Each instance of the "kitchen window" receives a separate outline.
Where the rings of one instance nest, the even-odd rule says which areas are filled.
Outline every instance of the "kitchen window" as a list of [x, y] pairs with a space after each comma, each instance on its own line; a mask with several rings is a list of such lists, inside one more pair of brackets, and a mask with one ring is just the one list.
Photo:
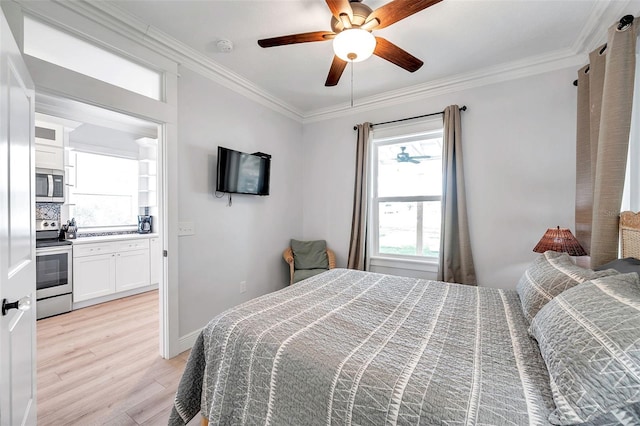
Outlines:
[[139, 183], [139, 163], [137, 159], [126, 158], [82, 152], [71, 152], [75, 160], [73, 166], [75, 177], [70, 188], [70, 215], [75, 218], [79, 228], [137, 226]]
[[374, 136], [372, 148], [372, 194], [370, 200], [371, 224], [371, 234], [370, 257], [432, 262], [439, 257], [441, 220], [442, 176], [442, 125], [439, 121], [435, 129], [423, 132], [384, 138]]

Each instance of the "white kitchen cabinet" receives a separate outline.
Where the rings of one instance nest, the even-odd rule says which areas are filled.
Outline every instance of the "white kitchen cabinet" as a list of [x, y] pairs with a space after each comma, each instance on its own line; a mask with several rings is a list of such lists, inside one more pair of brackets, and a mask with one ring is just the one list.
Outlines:
[[74, 303], [121, 292], [150, 285], [150, 275], [149, 242], [147, 238], [127, 241], [102, 243], [82, 244], [74, 245], [73, 252], [74, 262], [73, 275], [74, 279], [73, 298]]
[[152, 238], [149, 240], [150, 248], [150, 284], [159, 284], [162, 270], [162, 254], [160, 242], [160, 238]]
[[40, 122], [42, 121], [35, 121], [35, 143], [39, 145], [45, 145], [58, 147], [63, 148], [63, 134], [64, 130], [63, 126], [50, 123]]
[[127, 251], [116, 254], [116, 265], [115, 269], [116, 283], [116, 290], [117, 292], [150, 285], [149, 256], [149, 249], [143, 250]]
[[64, 160], [63, 137], [64, 128], [62, 126], [41, 122], [36, 122], [35, 131], [35, 163], [37, 168], [60, 170], [64, 170]]
[[45, 169], [64, 170], [64, 148], [45, 145], [40, 145], [36, 144], [35, 149], [35, 160], [36, 168]]
[[115, 276], [115, 256], [112, 252], [107, 254], [98, 254], [81, 257], [74, 256], [73, 263], [73, 299], [74, 303], [111, 294], [115, 292], [116, 285]]

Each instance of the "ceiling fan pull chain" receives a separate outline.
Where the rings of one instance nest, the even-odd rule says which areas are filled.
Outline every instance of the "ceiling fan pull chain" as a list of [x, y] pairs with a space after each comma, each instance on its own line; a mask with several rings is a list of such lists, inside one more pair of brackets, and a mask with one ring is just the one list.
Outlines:
[[354, 63], [355, 62], [351, 61], [351, 108], [353, 108], [353, 72]]

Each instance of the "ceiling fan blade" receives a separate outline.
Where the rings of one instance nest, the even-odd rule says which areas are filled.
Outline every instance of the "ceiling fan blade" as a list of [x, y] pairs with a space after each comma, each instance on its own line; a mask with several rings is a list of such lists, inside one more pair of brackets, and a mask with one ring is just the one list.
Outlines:
[[366, 22], [376, 19], [380, 22], [376, 29], [380, 29], [384, 28], [440, 2], [441, 0], [394, 0], [375, 10], [367, 17]]
[[414, 72], [421, 68], [424, 63], [420, 60], [382, 37], [376, 37], [377, 42], [375, 47], [374, 54], [393, 63], [398, 66], [410, 72]]
[[264, 48], [279, 46], [284, 45], [301, 43], [325, 41], [335, 36], [336, 33], [324, 31], [315, 31], [317, 32], [312, 32], [297, 34], [283, 36], [265, 39], [258, 40], [259, 45]]
[[342, 74], [345, 68], [346, 68], [347, 62], [343, 60], [336, 56], [334, 56], [325, 84], [327, 87], [331, 86], [335, 86], [337, 85]]
[[415, 164], [419, 164], [421, 162], [417, 160], [416, 160], [412, 158], [408, 160], [410, 162]]
[[349, 0], [325, 0], [334, 17], [339, 20], [341, 19], [340, 16], [342, 14], [347, 14], [350, 23], [353, 19], [353, 12]]

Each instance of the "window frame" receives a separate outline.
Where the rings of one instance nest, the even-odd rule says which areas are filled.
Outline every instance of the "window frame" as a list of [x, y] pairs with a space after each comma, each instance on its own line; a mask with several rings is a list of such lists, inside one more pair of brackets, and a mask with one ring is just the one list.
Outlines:
[[[368, 237], [368, 265], [387, 268], [399, 268], [419, 271], [434, 272], [439, 261], [439, 256], [404, 255], [388, 253], [379, 253], [379, 209], [380, 203], [391, 202], [419, 202], [442, 201], [442, 195], [402, 196], [390, 196], [378, 197], [378, 152], [380, 146], [398, 145], [428, 139], [440, 139], [444, 137], [442, 119], [430, 121], [418, 131], [407, 129], [403, 132], [401, 128], [391, 131], [391, 135], [386, 135], [383, 131], [379, 137], [374, 134], [371, 141], [369, 176], [371, 184], [368, 196], [369, 218]], [[418, 240], [417, 231], [415, 240]]]

